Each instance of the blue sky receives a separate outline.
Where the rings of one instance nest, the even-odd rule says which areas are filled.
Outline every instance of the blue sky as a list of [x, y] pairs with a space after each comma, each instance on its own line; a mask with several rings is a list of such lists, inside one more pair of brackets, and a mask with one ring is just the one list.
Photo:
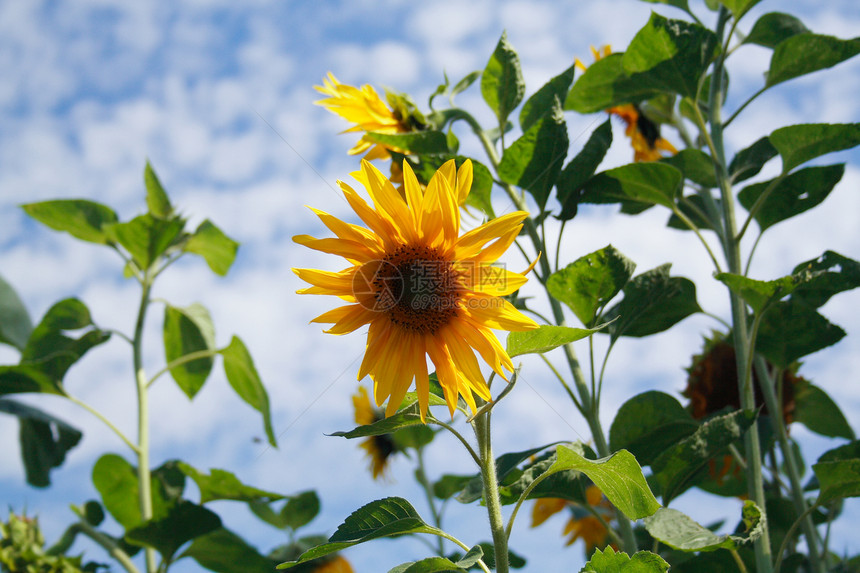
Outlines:
[[[211, 310], [221, 345], [235, 332], [246, 341], [269, 391], [280, 448], [275, 451], [253, 441], [262, 434], [259, 417], [235, 397], [217, 373], [192, 404], [165, 378], [153, 389], [153, 461], [179, 457], [199, 468], [228, 468], [249, 484], [285, 493], [318, 488], [324, 511], [309, 531], [331, 532], [350, 511], [373, 499], [394, 494], [409, 498], [426, 514], [407, 459], [395, 463], [390, 484], [372, 483], [358, 444], [323, 435], [352, 427], [351, 402], [363, 336], [331, 337], [307, 321], [332, 306], [330, 300], [293, 294], [301, 285], [290, 267], [338, 265], [292, 243], [292, 234], [326, 235], [305, 204], [348, 218], [345, 202], [337, 198], [334, 183], [358, 167], [346, 153], [356, 136], [339, 134], [347, 125], [312, 103], [319, 97], [313, 89], [329, 70], [345, 83], [385, 86], [412, 94], [421, 108], [446, 72], [453, 81], [484, 66], [503, 29], [520, 55], [529, 94], [578, 57], [590, 61], [589, 45], [611, 44], [620, 52], [653, 9], [673, 18], [680, 14], [665, 6], [625, 0], [586, 3], [569, 1], [425, 2], [352, 0], [308, 2], [216, 1], [129, 3], [118, 0], [83, 0], [73, 3], [0, 1], [0, 192], [0, 273], [19, 290], [35, 321], [57, 300], [74, 295], [86, 301], [99, 324], [130, 332], [136, 305], [136, 284], [123, 280], [116, 256], [31, 223], [16, 205], [41, 199], [79, 197], [105, 202], [127, 219], [144, 210], [142, 172], [148, 157], [177, 206], [195, 222], [209, 218], [242, 244], [235, 267], [227, 279], [214, 278], [202, 262], [187, 260], [166, 273], [155, 294], [183, 307], [198, 300]], [[96, 496], [87, 478], [96, 458], [106, 450], [126, 454], [121, 443], [74, 405], [45, 396], [30, 399], [84, 430], [86, 435], [45, 491], [25, 487], [11, 418], [0, 419], [0, 502], [38, 513], [51, 540], [72, 517], [66, 506]], [[567, 227], [564, 252], [571, 260], [611, 243], [639, 264], [640, 271], [671, 261], [674, 273], [696, 279], [703, 307], [728, 317], [728, 298], [714, 280], [701, 247], [664, 228], [665, 215], [656, 211], [632, 220], [605, 209], [591, 209]], [[849, 163], [842, 183], [820, 208], [770, 230], [757, 250], [752, 275], [763, 280], [787, 274], [795, 264], [831, 250], [859, 258], [860, 156], [856, 150], [825, 159]], [[726, 136], [729, 150], [739, 150], [773, 129], [795, 122], [860, 122], [860, 59], [781, 86], [754, 102]], [[715, 322], [697, 315], [658, 337], [624, 342], [612, 353], [602, 414], [606, 428], [623, 399], [648, 388], [677, 394], [684, 386], [683, 368]], [[587, 428], [539, 363], [526, 361], [519, 396], [498, 413], [496, 452], [515, 451], [561, 439], [587, 439]], [[823, 311], [849, 333], [838, 346], [810, 357], [801, 372], [832, 393], [856, 429], [860, 409], [860, 315], [860, 292], [850, 292], [834, 298]], [[116, 339], [85, 358], [69, 375], [68, 387], [133, 434], [133, 396], [128, 349]], [[557, 570], [558, 562], [576, 570], [582, 547], [562, 548], [560, 517], [534, 532], [518, 521], [512, 546], [530, 559], [530, 571]], [[812, 31], [849, 38], [860, 30], [860, 9], [853, 0], [822, 3], [806, 0], [790, 4]], [[404, 540], [355, 548], [346, 554], [359, 573], [378, 571], [427, 555], [421, 543]], [[758, 88], [770, 54], [763, 48], [749, 47], [730, 63], [732, 93], [749, 94]], [[226, 524], [265, 550], [282, 541], [243, 509], [220, 504]], [[441, 441], [427, 454], [432, 474], [472, 471], [463, 451]], [[705, 522], [717, 512], [733, 520], [740, 503], [686, 495], [677, 505]], [[450, 507], [451, 532], [471, 541], [484, 519], [479, 507]], [[159, 335], [161, 308], [152, 311], [145, 354], [151, 373], [164, 364]], [[860, 508], [850, 501], [847, 518], [833, 531], [833, 550], [843, 551], [860, 521]], [[580, 142], [604, 115], [566, 115], [572, 139]], [[457, 100], [484, 122], [491, 118], [475, 86]], [[631, 154], [618, 124], [607, 166], [629, 161]], [[813, 458], [835, 444], [793, 428]], [[758, 14], [785, 8], [765, 0], [748, 19], [747, 30]], [[1, 363], [16, 361], [13, 351], [0, 348]], [[478, 147], [461, 136], [465, 150], [479, 154]], [[197, 570], [191, 561], [176, 570]]]

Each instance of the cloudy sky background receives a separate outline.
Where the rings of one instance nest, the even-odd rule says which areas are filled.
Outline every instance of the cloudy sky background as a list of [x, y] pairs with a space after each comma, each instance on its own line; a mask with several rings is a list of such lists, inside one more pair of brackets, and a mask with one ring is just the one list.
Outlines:
[[[244, 339], [269, 390], [279, 450], [256, 441], [263, 435], [259, 416], [233, 395], [218, 368], [192, 404], [167, 377], [152, 389], [152, 461], [180, 458], [201, 469], [231, 469], [246, 483], [288, 494], [315, 487], [323, 499], [323, 513], [305, 532], [330, 533], [355, 507], [389, 494], [407, 497], [429, 518], [421, 493], [413, 485], [409, 460], [396, 460], [389, 483], [373, 483], [357, 443], [323, 435], [353, 427], [351, 400], [364, 336], [330, 337], [308, 321], [333, 305], [326, 297], [299, 297], [291, 267], [339, 268], [340, 262], [292, 244], [293, 234], [327, 235], [305, 204], [350, 218], [346, 205], [333, 189], [359, 164], [345, 153], [356, 137], [338, 134], [347, 125], [312, 102], [319, 98], [312, 88], [330, 70], [346, 83], [386, 86], [412, 94], [421, 108], [446, 71], [453, 82], [485, 65], [503, 29], [520, 55], [529, 94], [578, 57], [590, 61], [589, 45], [611, 44], [621, 52], [652, 10], [680, 18], [672, 8], [625, 0], [598, 2], [503, 1], [410, 3], [402, 1], [236, 2], [136, 3], [102, 0], [67, 3], [0, 1], [0, 152], [0, 274], [20, 291], [35, 323], [56, 300], [76, 295], [90, 307], [99, 326], [131, 332], [137, 305], [138, 285], [122, 278], [119, 258], [107, 249], [79, 242], [28, 221], [17, 204], [53, 198], [85, 198], [109, 204], [126, 220], [145, 210], [142, 170], [148, 157], [175, 203], [195, 224], [208, 217], [243, 245], [228, 278], [215, 277], [201, 260], [186, 258], [158, 281], [155, 295], [181, 307], [199, 301], [211, 311], [221, 346], [235, 333]], [[610, 243], [638, 263], [638, 272], [672, 261], [673, 273], [695, 279], [703, 308], [728, 318], [728, 297], [711, 275], [707, 257], [691, 235], [665, 229], [666, 214], [656, 209], [634, 219], [601, 208], [584, 210], [566, 229], [561, 260], [567, 262]], [[88, 413], [60, 399], [30, 396], [30, 401], [83, 429], [85, 436], [45, 491], [26, 487], [18, 454], [16, 421], [0, 416], [0, 504], [38, 514], [50, 541], [73, 519], [67, 505], [96, 497], [88, 474], [102, 452], [130, 453]], [[825, 158], [825, 163], [848, 162], [843, 182], [820, 208], [769, 230], [758, 249], [751, 275], [771, 279], [830, 248], [856, 260], [860, 243], [860, 152], [850, 151]], [[781, 126], [802, 122], [855, 122], [860, 120], [860, 59], [778, 87], [751, 105], [726, 135], [730, 153]], [[662, 335], [618, 344], [607, 371], [602, 416], [607, 430], [618, 406], [633, 394], [652, 388], [678, 396], [685, 383], [684, 368], [715, 321], [696, 315]], [[496, 414], [497, 453], [520, 450], [562, 439], [588, 439], [587, 427], [539, 361], [526, 359], [521, 384]], [[860, 292], [849, 292], [832, 299], [822, 311], [849, 333], [839, 345], [809, 357], [801, 372], [831, 393], [856, 429], [860, 408], [860, 315]], [[128, 346], [116, 337], [71, 369], [66, 386], [134, 436], [134, 394]], [[523, 513], [514, 532], [512, 547], [528, 558], [530, 571], [578, 570], [583, 548], [563, 548], [561, 516], [532, 532]], [[860, 29], [860, 9], [853, 0], [821, 3], [805, 0], [792, 3], [792, 10], [814, 31], [849, 39]], [[424, 545], [409, 539], [362, 545], [345, 553], [359, 573], [379, 571], [429, 555]], [[732, 105], [760, 87], [770, 51], [747, 46], [730, 61]], [[219, 503], [225, 524], [265, 551], [282, 541], [278, 532], [258, 522], [242, 505]], [[741, 502], [688, 494], [673, 504], [705, 523], [722, 517], [734, 524]], [[469, 544], [489, 538], [481, 507], [451, 505], [447, 511], [449, 530]], [[427, 454], [431, 476], [474, 471], [456, 442], [442, 436]], [[152, 306], [144, 355], [150, 374], [162, 367], [161, 307]], [[832, 550], [849, 550], [860, 519], [857, 502], [847, 503], [847, 516], [833, 528]], [[566, 115], [575, 151], [605, 117]], [[810, 461], [837, 444], [795, 426]], [[489, 126], [490, 116], [475, 85], [457, 101]], [[617, 123], [607, 167], [622, 164], [633, 155]], [[758, 15], [781, 7], [764, 1], [745, 22], [747, 31]], [[479, 148], [462, 133], [463, 149], [481, 159]], [[16, 362], [17, 354], [3, 346], [0, 363]], [[512, 269], [526, 266], [516, 252], [510, 255]], [[176, 571], [196, 571], [198, 566], [187, 559]], [[88, 550], [88, 558], [105, 559], [97, 550]], [[761, 178], [775, 175], [777, 160]]]

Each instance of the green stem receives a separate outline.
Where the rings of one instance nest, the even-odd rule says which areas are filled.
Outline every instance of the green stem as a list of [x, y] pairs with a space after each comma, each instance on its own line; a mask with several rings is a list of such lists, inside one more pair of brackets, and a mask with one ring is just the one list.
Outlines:
[[89, 412], [97, 418], [116, 434], [133, 452], [137, 453], [139, 448], [124, 435], [113, 423], [97, 410], [86, 403], [72, 396], [67, 394], [66, 398]]
[[213, 358], [219, 354], [222, 349], [207, 349], [188, 353], [172, 361], [159, 371], [147, 382], [146, 387], [148, 388], [152, 386], [158, 378], [173, 369], [184, 364], [197, 360], [205, 358]]
[[802, 514], [798, 518], [791, 526], [785, 535], [777, 553], [776, 562], [774, 568], [774, 573], [779, 573], [782, 561], [782, 557], [785, 553], [788, 546], [789, 541], [793, 536], [796, 529], [802, 522], [804, 520], [810, 516], [811, 514], [818, 506], [817, 504], [813, 504]]
[[756, 372], [759, 377], [762, 394], [776, 432], [776, 436], [782, 453], [785, 472], [789, 480], [792, 502], [798, 515], [804, 516], [799, 522], [806, 538], [811, 567], [813, 572], [822, 573], [825, 569], [818, 551], [818, 536], [810, 514], [806, 512], [809, 508], [804, 495], [798, 467], [788, 439], [787, 431], [782, 414], [781, 401], [778, 400], [774, 390], [774, 380], [769, 371], [765, 361], [761, 356], [755, 356], [755, 362]]
[[104, 549], [129, 573], [140, 573], [127, 553], [122, 550], [114, 541], [107, 536], [96, 529], [82, 518], [78, 524], [80, 531]]
[[[734, 198], [727, 173], [723, 141], [723, 127], [721, 118], [722, 100], [722, 81], [725, 53], [717, 57], [713, 67], [708, 105], [710, 134], [704, 129], [715, 165], [715, 172], [721, 194], [721, 204], [723, 211], [723, 246], [729, 272], [740, 275], [743, 271], [734, 210]], [[755, 401], [752, 386], [745, 378], [748, 372], [750, 338], [747, 332], [747, 310], [743, 299], [736, 293], [730, 292], [733, 328], [741, 406], [744, 411], [755, 411]], [[746, 472], [749, 497], [764, 511], [765, 503], [761, 462], [761, 450], [757, 421], [744, 433], [745, 451], [748, 467]], [[765, 521], [761, 536], [754, 543], [757, 573], [771, 573], [773, 564], [770, 545], [770, 535]], [[723, 5], [720, 9], [716, 31], [718, 38], [722, 38], [726, 24], [730, 16], [729, 12]], [[698, 106], [694, 106], [699, 115]]]
[[483, 485], [484, 501], [487, 508], [494, 547], [496, 565], [495, 569], [497, 573], [509, 573], [507, 536], [501, 510], [495, 461], [491, 444], [491, 409], [475, 418], [472, 422], [479, 448], [481, 464], [481, 473]]
[[[593, 437], [598, 454], [603, 458], [611, 454], [599, 419], [599, 415], [592, 403], [594, 398], [591, 394], [580, 364], [572, 344], [568, 343], [562, 346], [575, 383], [585, 417]], [[466, 112], [462, 112], [462, 118], [467, 121], [481, 142], [494, 169], [497, 174], [500, 160], [492, 143], [475, 119]], [[617, 521], [624, 540], [624, 549], [632, 555], [638, 548], [630, 521], [620, 513]], [[524, 227], [533, 244], [536, 251], [541, 253], [547, 250], [542, 242], [533, 219], [528, 216], [524, 222]], [[528, 207], [522, 197], [518, 195], [510, 184], [500, 183], [517, 209], [528, 212]], [[565, 327], [566, 323], [560, 302], [547, 293], [553, 316], [557, 325]], [[548, 258], [542, 255], [539, 264], [545, 281], [551, 274]]]
[[[149, 304], [152, 285], [152, 277], [148, 270], [143, 277], [141, 299], [133, 339], [133, 365], [135, 373], [138, 403], [138, 430], [137, 461], [139, 492], [139, 500], [142, 522], [153, 518], [152, 503], [151, 478], [149, 463], [149, 416], [147, 386], [147, 379], [143, 365], [142, 354], [143, 331], [147, 309]], [[156, 559], [155, 550], [149, 547], [145, 549], [146, 572], [154, 573], [156, 569]]]

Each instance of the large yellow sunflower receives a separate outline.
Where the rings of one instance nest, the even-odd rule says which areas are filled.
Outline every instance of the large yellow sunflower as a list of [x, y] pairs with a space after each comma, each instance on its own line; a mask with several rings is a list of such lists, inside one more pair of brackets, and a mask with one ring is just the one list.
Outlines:
[[519, 331], [538, 327], [502, 297], [521, 288], [531, 267], [521, 274], [493, 265], [515, 240], [528, 213], [521, 211], [506, 214], [460, 236], [459, 198], [468, 194], [472, 180], [472, 162], [466, 161], [457, 171], [453, 159], [439, 168], [424, 191], [408, 163], [403, 164], [404, 194], [400, 194], [386, 177], [368, 161], [362, 161], [361, 171], [352, 175], [365, 186], [374, 206], [369, 206], [347, 183], [337, 182], [350, 205], [367, 227], [347, 223], [327, 213], [311, 208], [337, 237], [318, 239], [305, 235], [294, 236], [294, 241], [311, 248], [344, 257], [351, 265], [338, 273], [312, 269], [293, 269], [299, 277], [314, 286], [296, 291], [301, 294], [332, 294], [349, 303], [317, 316], [312, 322], [334, 324], [325, 332], [342, 335], [369, 324], [366, 350], [357, 378], [371, 377], [377, 406], [388, 400], [386, 415], [395, 413], [414, 379], [423, 420], [429, 405], [428, 355], [433, 363], [452, 416], [461, 395], [473, 411], [477, 410], [473, 392], [485, 400], [492, 399], [474, 351], [500, 376], [513, 371], [513, 363], [491, 329]]
[[[365, 85], [360, 88], [340, 83], [333, 74], [329, 73], [323, 80], [324, 86], [315, 86], [315, 89], [330, 97], [314, 102], [354, 124], [344, 132], [375, 132], [387, 134], [395, 134], [411, 131], [406, 118], [402, 117], [400, 113], [389, 108], [371, 85]], [[348, 153], [354, 155], [367, 152], [364, 158], [368, 160], [384, 159], [390, 156], [387, 146], [373, 143], [364, 135]], [[405, 153], [396, 148], [391, 148], [394, 152]]]

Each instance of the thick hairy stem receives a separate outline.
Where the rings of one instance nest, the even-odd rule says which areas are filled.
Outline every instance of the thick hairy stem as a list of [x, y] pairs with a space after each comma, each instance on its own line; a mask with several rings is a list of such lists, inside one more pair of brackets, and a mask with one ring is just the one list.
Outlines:
[[[141, 298], [133, 340], [133, 363], [137, 391], [138, 407], [138, 424], [137, 463], [139, 490], [139, 502], [142, 520], [146, 521], [152, 518], [152, 502], [151, 477], [149, 463], [149, 415], [148, 406], [147, 379], [142, 362], [142, 346], [143, 330], [146, 313], [149, 305], [152, 280], [148, 271], [143, 278]], [[155, 550], [151, 548], [145, 548], [146, 569], [147, 573], [154, 573], [156, 569], [156, 557]]]
[[494, 548], [496, 565], [495, 569], [497, 573], [508, 573], [509, 569], [508, 558], [507, 535], [501, 510], [495, 461], [491, 445], [490, 424], [491, 411], [487, 410], [472, 421], [479, 447], [484, 498], [488, 513]]

